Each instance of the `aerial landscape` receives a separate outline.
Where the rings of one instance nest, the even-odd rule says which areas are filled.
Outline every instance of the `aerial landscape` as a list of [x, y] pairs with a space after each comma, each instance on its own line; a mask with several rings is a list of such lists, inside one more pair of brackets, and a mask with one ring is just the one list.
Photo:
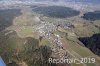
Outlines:
[[0, 66], [100, 66], [100, 0], [0, 0]]

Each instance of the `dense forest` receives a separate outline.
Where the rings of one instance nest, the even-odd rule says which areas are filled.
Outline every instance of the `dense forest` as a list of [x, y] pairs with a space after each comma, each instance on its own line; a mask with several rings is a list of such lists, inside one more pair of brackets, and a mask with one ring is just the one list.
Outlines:
[[1, 31], [10, 26], [11, 24], [12, 26], [13, 19], [18, 16], [22, 14], [21, 13], [20, 11], [22, 10], [18, 9], [8, 9], [4, 10], [0, 10], [0, 31]]
[[30, 38], [32, 37], [22, 38], [18, 37], [16, 32], [14, 31], [4, 31], [0, 33], [0, 55], [4, 60], [7, 65], [8, 66], [19, 66], [19, 62], [20, 63], [24, 62], [25, 63], [29, 66], [50, 66], [52, 65], [47, 62], [49, 57], [50, 57], [51, 53], [52, 52], [50, 47], [46, 46], [39, 46], [39, 41], [38, 39]]
[[79, 39], [83, 44], [93, 52], [98, 55], [100, 56], [100, 34], [94, 34], [94, 35], [90, 37], [86, 37], [80, 38]]
[[90, 12], [86, 13], [81, 17], [87, 20], [95, 21], [96, 20], [100, 20], [100, 11], [96, 11], [94, 12]]
[[46, 7], [38, 7], [34, 9], [33, 7], [33, 11], [37, 13], [42, 14], [45, 16], [52, 17], [60, 18], [64, 18], [76, 16], [80, 14], [80, 12], [67, 7], [59, 6], [50, 6]]

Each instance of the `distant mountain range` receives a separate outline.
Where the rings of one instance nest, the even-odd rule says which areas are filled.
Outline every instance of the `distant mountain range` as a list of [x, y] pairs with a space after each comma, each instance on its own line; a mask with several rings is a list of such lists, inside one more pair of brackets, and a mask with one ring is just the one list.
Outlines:
[[[1, 5], [0, 8], [5, 8], [3, 7], [4, 4], [6, 7], [9, 5], [12, 6], [12, 5], [15, 6], [15, 5], [19, 5], [20, 4], [20, 5], [25, 5], [28, 4], [28, 5], [40, 4], [41, 3], [41, 4], [48, 4], [48, 5], [60, 5], [60, 6], [67, 6], [68, 7], [74, 8], [78, 10], [81, 9], [83, 10], [83, 9], [86, 9], [88, 11], [90, 7], [90, 11], [93, 11], [94, 9], [97, 10], [97, 9], [100, 10], [99, 4], [100, 5], [100, 0], [0, 0], [0, 4]], [[87, 9], [87, 7], [89, 8]], [[7, 6], [6, 5], [7, 5]]]
[[100, 0], [0, 0], [1, 1], [23, 1], [21, 2], [25, 1], [29, 1], [38, 2], [44, 2], [48, 1], [53, 2], [74, 2], [87, 3], [100, 3]]
[[65, 1], [68, 2], [66, 1], [78, 2], [100, 2], [100, 0], [0, 0], [1, 1]]
[[91, 3], [100, 3], [100, 0], [63, 0], [65, 1], [69, 1], [76, 2], [80, 2]]
[[[31, 0], [31, 1], [72, 1], [72, 2], [100, 2], [100, 0]], [[25, 0], [19, 0], [19, 1], [25, 1]], [[27, 1], [27, 0], [26, 0]]]

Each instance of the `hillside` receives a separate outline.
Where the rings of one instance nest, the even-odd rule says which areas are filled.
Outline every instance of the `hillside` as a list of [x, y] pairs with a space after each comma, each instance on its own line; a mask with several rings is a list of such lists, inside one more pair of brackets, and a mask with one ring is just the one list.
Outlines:
[[[7, 66], [100, 66], [100, 25], [100, 21], [98, 18], [99, 15], [100, 17], [99, 11], [95, 11], [91, 12], [86, 9], [81, 10], [70, 8], [72, 7], [67, 7], [67, 5], [53, 5], [56, 3], [49, 4], [48, 6], [47, 1], [45, 4], [41, 3], [38, 2], [37, 4], [36, 1], [33, 5], [28, 3], [29, 4], [21, 4], [17, 3], [16, 5], [12, 5], [8, 6], [5, 5], [5, 7], [6, 8], [2, 9], [4, 7], [2, 4], [0, 11], [0, 54], [0, 58], [1, 56]], [[58, 61], [62, 59], [77, 59], [75, 60], [70, 61], [63, 63], [65, 62]], [[86, 14], [87, 19], [81, 18]], [[50, 60], [50, 59], [54, 59], [52, 63]], [[87, 13], [92, 13], [92, 16], [91, 14], [87, 15]], [[90, 20], [90, 18], [92, 19], [96, 19], [94, 20]], [[94, 15], [95, 13], [93, 12], [96, 12], [96, 15]], [[83, 63], [82, 61], [81, 59], [83, 59]], [[92, 7], [91, 10], [93, 10]], [[24, 1], [26, 0], [21, 0]], [[88, 19], [87, 17], [88, 15]]]
[[99, 46], [100, 42], [100, 34], [94, 34], [93, 36], [89, 37], [79, 38], [80, 41], [87, 47], [96, 54], [100, 56], [100, 44]]

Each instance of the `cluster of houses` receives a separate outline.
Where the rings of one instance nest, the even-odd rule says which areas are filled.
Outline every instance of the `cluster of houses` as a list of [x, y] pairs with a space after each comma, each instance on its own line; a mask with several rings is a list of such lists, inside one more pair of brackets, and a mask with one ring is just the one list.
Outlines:
[[56, 34], [55, 35], [54, 43], [55, 43], [58, 48], [59, 46], [59, 50], [61, 48], [63, 48], [62, 43], [60, 40], [60, 36]]
[[57, 27], [61, 27], [65, 29], [70, 29], [75, 27], [72, 23], [68, 22], [66, 23], [62, 23], [57, 25]]
[[[34, 31], [37, 32], [39, 34], [39, 36], [41, 36], [42, 38], [48, 39], [50, 41], [51, 44], [52, 50], [55, 53], [55, 52], [57, 53], [60, 54], [60, 55], [57, 56], [60, 56], [61, 54], [64, 55], [66, 52], [63, 52], [64, 51], [63, 46], [61, 41], [61, 38], [60, 35], [54, 33], [55, 31], [57, 31], [57, 26], [52, 23], [49, 23], [49, 22], [42, 21], [40, 24], [34, 27]], [[60, 52], [60, 50], [63, 50], [62, 53]], [[68, 24], [67, 26], [70, 26], [71, 24]], [[57, 54], [56, 55], [57, 55]]]
[[56, 34], [52, 34], [57, 30], [57, 26], [52, 23], [47, 22], [43, 21], [40, 21], [42, 22], [38, 25], [34, 27], [34, 31], [38, 33], [39, 35], [40, 36], [51, 41], [55, 44], [56, 44], [57, 47], [61, 48], [62, 46], [62, 44], [60, 40], [60, 36]]
[[49, 38], [51, 33], [55, 31], [56, 31], [56, 26], [51, 23], [45, 22], [40, 22], [42, 23], [34, 27], [34, 31], [37, 32], [38, 32], [39, 35], [45, 37], [46, 38], [48, 38], [51, 39]]
[[38, 35], [42, 37], [43, 38], [50, 40], [50, 42], [53, 42], [50, 44], [54, 44], [58, 47], [59, 47], [60, 50], [62, 48], [63, 50], [62, 42], [60, 40], [60, 35], [55, 34], [54, 32], [57, 31], [58, 26], [63, 27], [61, 28], [68, 29], [74, 28], [74, 25], [73, 24], [69, 22], [58, 25], [59, 26], [55, 25], [55, 24], [44, 21], [41, 21], [40, 24], [39, 24], [36, 26], [34, 26], [33, 30], [38, 33]]

